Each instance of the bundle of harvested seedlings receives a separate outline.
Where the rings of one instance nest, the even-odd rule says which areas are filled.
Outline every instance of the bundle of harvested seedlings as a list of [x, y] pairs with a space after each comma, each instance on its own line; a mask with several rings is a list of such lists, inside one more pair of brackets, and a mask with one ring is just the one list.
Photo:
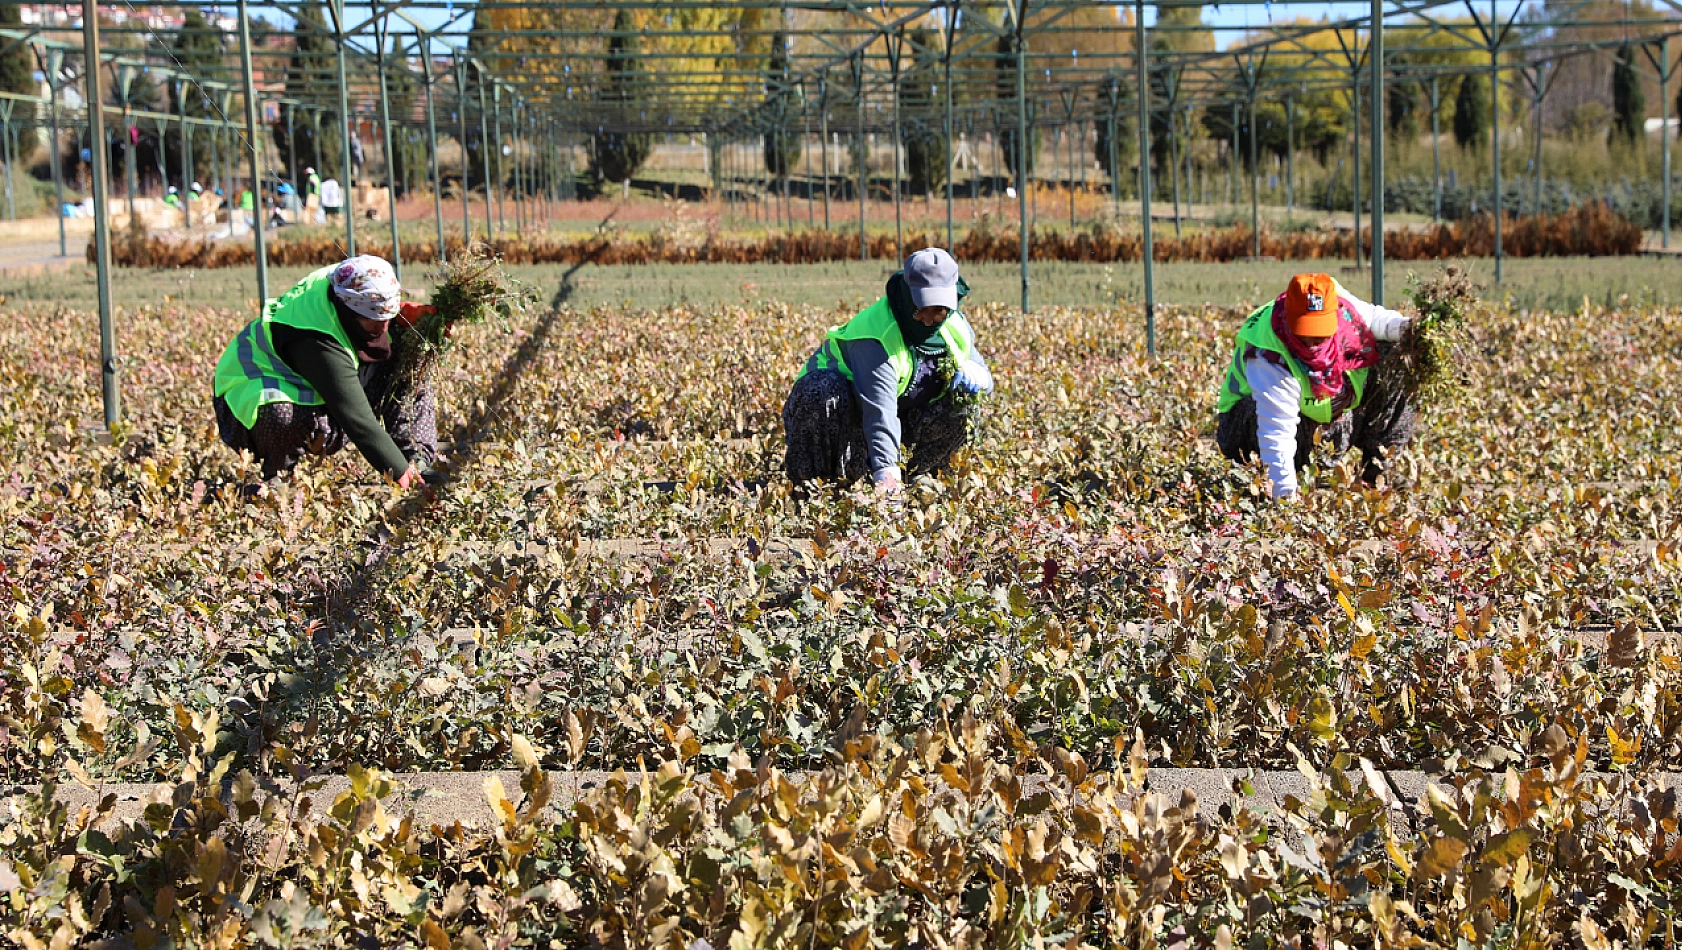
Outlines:
[[483, 245], [472, 245], [453, 257], [433, 277], [437, 280], [427, 306], [415, 308], [406, 307], [400, 319], [408, 329], [402, 352], [400, 372], [418, 382], [429, 380], [443, 356], [452, 347], [451, 334], [456, 325], [482, 322], [494, 318], [509, 318], [525, 310], [531, 299], [529, 291], [503, 272], [500, 259], [489, 254]]
[[1444, 268], [1428, 281], [1422, 282], [1414, 275], [1406, 292], [1415, 311], [1409, 331], [1396, 353], [1404, 381], [1417, 395], [1421, 405], [1445, 402], [1461, 389], [1465, 378], [1470, 338], [1468, 316], [1478, 301], [1478, 288], [1464, 271], [1452, 265]]

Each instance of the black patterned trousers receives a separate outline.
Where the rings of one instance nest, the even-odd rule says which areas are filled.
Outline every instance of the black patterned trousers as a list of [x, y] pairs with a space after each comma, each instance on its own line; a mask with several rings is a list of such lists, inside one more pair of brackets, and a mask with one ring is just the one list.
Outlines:
[[[1299, 471], [1308, 465], [1317, 441], [1320, 451], [1340, 457], [1352, 447], [1361, 449], [1363, 457], [1362, 479], [1372, 485], [1384, 471], [1387, 459], [1412, 441], [1416, 426], [1415, 394], [1402, 378], [1398, 361], [1386, 359], [1393, 345], [1380, 342], [1380, 362], [1371, 370], [1362, 403], [1353, 410], [1343, 413], [1324, 425], [1303, 417], [1298, 420], [1295, 466]], [[1224, 456], [1244, 464], [1259, 454], [1256, 401], [1248, 396], [1217, 418], [1217, 441]]]
[[[787, 441], [786, 472], [793, 483], [817, 480], [851, 483], [870, 474], [862, 414], [852, 382], [836, 370], [816, 370], [796, 380], [782, 411]], [[902, 441], [911, 451], [909, 464], [901, 463], [906, 478], [939, 473], [949, 466], [952, 455], [970, 439], [976, 414], [974, 407], [958, 408], [951, 398], [900, 398], [898, 407]], [[932, 387], [937, 394], [944, 387]]]
[[[214, 407], [220, 438], [233, 449], [251, 452], [261, 464], [265, 481], [290, 472], [305, 455], [330, 456], [342, 450], [349, 441], [325, 405], [306, 406], [277, 401], [260, 407], [253, 427], [247, 430], [222, 397], [215, 398]], [[397, 373], [399, 358], [395, 355], [379, 363], [362, 364], [361, 380], [365, 395], [403, 455], [424, 471], [437, 458], [436, 397], [430, 378], [415, 383]]]

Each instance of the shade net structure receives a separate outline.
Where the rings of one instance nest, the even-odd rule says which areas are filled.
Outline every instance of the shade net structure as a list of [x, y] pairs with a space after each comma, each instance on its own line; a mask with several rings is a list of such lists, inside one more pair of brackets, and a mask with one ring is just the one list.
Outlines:
[[[828, 229], [858, 228], [860, 255], [869, 255], [864, 203], [875, 188], [898, 209], [908, 181], [946, 201], [945, 239], [952, 244], [956, 145], [985, 136], [1003, 163], [993, 176], [1015, 193], [1021, 254], [1021, 308], [1032, 307], [1028, 194], [1036, 157], [1048, 153], [1137, 220], [1147, 324], [1153, 312], [1153, 203], [1191, 201], [1191, 134], [1219, 145], [1228, 203], [1247, 208], [1250, 237], [1261, 254], [1263, 155], [1292, 164], [1303, 148], [1348, 160], [1355, 254], [1370, 244], [1371, 296], [1383, 302], [1384, 266], [1385, 144], [1400, 110], [1426, 114], [1436, 144], [1446, 90], [1461, 98], [1456, 116], [1485, 112], [1473, 135], [1489, 146], [1497, 281], [1502, 253], [1502, 134], [1527, 124], [1578, 61], [1615, 59], [1630, 83], [1656, 85], [1663, 144], [1662, 242], [1669, 246], [1671, 114], [1681, 5], [1592, 2], [1279, 2], [1108, 4], [1054, 0], [995, 3], [713, 2], [433, 2], [347, 4], [335, 0], [182, 14], [180, 6], [146, 2], [41, 8], [36, 21], [0, 29], [7, 50], [30, 49], [52, 93], [0, 95], [87, 142], [112, 141], [149, 126], [158, 143], [158, 169], [185, 192], [207, 151], [231, 198], [237, 187], [306, 189], [305, 167], [346, 184], [365, 178], [364, 142], [382, 152], [383, 222], [360, 221], [355, 189], [346, 187], [343, 245], [352, 254], [374, 226], [401, 268], [394, 185], [417, 182], [433, 193], [434, 255], [446, 254], [446, 231], [496, 236], [532, 220], [532, 205], [623, 182], [660, 137], [692, 136], [705, 143], [712, 193], [729, 202], [753, 182], [772, 197], [802, 177], [810, 198], [820, 179]], [[107, 200], [97, 200], [96, 244], [102, 288], [109, 283]], [[870, 143], [895, 155], [890, 181], [870, 179]], [[133, 168], [94, 168], [97, 192], [107, 176], [132, 195]], [[1535, 144], [1536, 208], [1541, 204], [1540, 136], [1507, 147]], [[261, 228], [257, 228], [259, 287], [267, 294]], [[1286, 172], [1287, 207], [1300, 201]], [[87, 100], [104, 101], [103, 115], [89, 115]]]

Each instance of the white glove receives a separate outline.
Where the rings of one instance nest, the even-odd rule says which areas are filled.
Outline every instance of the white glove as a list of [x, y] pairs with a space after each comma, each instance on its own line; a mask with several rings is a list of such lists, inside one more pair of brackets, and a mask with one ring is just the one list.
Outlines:
[[992, 391], [994, 387], [993, 378], [989, 370], [979, 362], [971, 360], [961, 365], [951, 381], [950, 388], [956, 392], [972, 394]]

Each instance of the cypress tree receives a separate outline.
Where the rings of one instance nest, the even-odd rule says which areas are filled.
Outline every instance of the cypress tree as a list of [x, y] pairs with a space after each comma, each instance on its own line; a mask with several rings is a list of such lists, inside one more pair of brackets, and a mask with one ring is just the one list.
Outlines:
[[1482, 147], [1486, 143], [1489, 127], [1489, 93], [1485, 78], [1480, 74], [1475, 73], [1463, 76], [1456, 94], [1452, 130], [1457, 145], [1463, 149]]
[[[182, 26], [177, 32], [171, 46], [173, 57], [185, 71], [195, 76], [206, 77], [216, 73], [224, 51], [222, 34], [197, 9], [185, 12]], [[215, 108], [204, 90], [189, 78], [168, 82], [167, 108], [172, 117], [183, 112], [190, 118], [206, 118], [215, 114]], [[201, 125], [190, 125], [194, 163], [190, 177], [200, 180], [209, 176], [211, 157], [211, 129]], [[163, 133], [162, 142], [170, 185], [180, 185], [182, 160], [180, 131], [172, 125]]]
[[[642, 69], [635, 23], [629, 11], [621, 8], [615, 15], [604, 61], [604, 79], [600, 99], [621, 105], [621, 113], [627, 122], [638, 118], [638, 104], [642, 98]], [[594, 135], [590, 158], [590, 173], [598, 187], [605, 182], [624, 182], [629, 180], [648, 158], [652, 147], [652, 135], [603, 130]]]
[[[337, 83], [333, 63], [334, 48], [331, 37], [325, 34], [326, 22], [319, 4], [307, 3], [296, 9], [292, 52], [285, 74], [285, 93], [287, 97], [307, 101], [321, 98]], [[272, 130], [281, 163], [286, 165], [295, 149], [298, 168], [286, 167], [286, 178], [304, 184], [303, 168], [313, 167], [322, 179], [340, 177], [340, 127], [336, 116], [323, 115], [320, 120], [320, 140], [316, 136], [316, 125], [307, 110], [295, 109], [289, 144], [285, 109], [283, 105]], [[195, 158], [200, 154], [195, 144]]]
[[1626, 144], [1636, 144], [1644, 134], [1646, 107], [1643, 88], [1635, 66], [1635, 48], [1626, 44], [1617, 52], [1612, 80], [1613, 114], [1611, 137], [1615, 142], [1620, 140]]
[[1132, 124], [1136, 109], [1131, 86], [1122, 78], [1113, 75], [1105, 80], [1103, 95], [1100, 99], [1100, 114], [1093, 120], [1096, 131], [1094, 151], [1095, 159], [1106, 175], [1114, 174], [1115, 170], [1111, 168], [1111, 151], [1109, 142], [1110, 118], [1108, 113], [1109, 91], [1112, 87], [1116, 90], [1116, 111], [1114, 125], [1116, 136], [1115, 156], [1121, 168], [1126, 169], [1130, 166], [1137, 147], [1137, 136]]
[[787, 178], [802, 156], [803, 150], [799, 135], [789, 129], [789, 96], [795, 95], [790, 83], [788, 37], [780, 31], [774, 37], [766, 71], [764, 109], [767, 131], [763, 138], [765, 169], [779, 181]]
[[[1008, 177], [1014, 180], [1017, 172], [1018, 124], [1018, 111], [1016, 89], [1016, 62], [1012, 39], [1007, 36], [999, 38], [996, 48], [997, 96], [999, 106], [1005, 112], [1001, 117], [1000, 142]], [[1032, 125], [1032, 117], [1030, 108], [1027, 151], [1025, 157], [1026, 176], [1031, 180], [1035, 170], [1036, 159], [1041, 141], [1039, 130]], [[1015, 182], [1020, 187], [1022, 182]]]
[[[13, 93], [36, 95], [40, 85], [34, 77], [36, 66], [31, 49], [27, 43], [18, 43], [0, 56], [0, 90]], [[18, 158], [20, 164], [25, 162], [33, 150], [37, 125], [36, 111], [32, 103], [15, 102], [11, 119], [11, 126], [20, 151]], [[23, 30], [20, 4], [0, 4], [0, 29]]]
[[901, 115], [906, 127], [901, 135], [905, 145], [909, 184], [912, 192], [928, 194], [944, 186], [950, 165], [950, 143], [944, 133], [944, 100], [937, 88], [943, 75], [941, 53], [933, 30], [921, 28], [910, 32], [909, 38], [916, 52], [911, 68], [901, 77], [900, 88]]

